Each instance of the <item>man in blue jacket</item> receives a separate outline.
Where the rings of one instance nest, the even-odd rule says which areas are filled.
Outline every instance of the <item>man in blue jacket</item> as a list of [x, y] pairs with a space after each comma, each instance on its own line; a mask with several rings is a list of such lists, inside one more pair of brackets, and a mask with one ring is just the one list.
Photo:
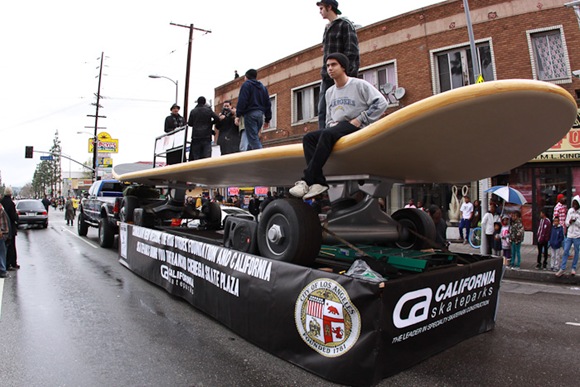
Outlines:
[[[269, 126], [269, 123], [272, 117], [271, 104], [267, 89], [261, 82], [257, 80], [257, 70], [251, 69], [245, 73], [245, 81], [241, 86], [236, 109], [236, 125], [240, 126], [241, 134], [240, 147], [240, 151], [245, 151], [255, 149], [261, 149], [262, 147], [259, 136], [262, 125], [266, 130]], [[240, 117], [243, 117], [243, 132], [240, 124]]]

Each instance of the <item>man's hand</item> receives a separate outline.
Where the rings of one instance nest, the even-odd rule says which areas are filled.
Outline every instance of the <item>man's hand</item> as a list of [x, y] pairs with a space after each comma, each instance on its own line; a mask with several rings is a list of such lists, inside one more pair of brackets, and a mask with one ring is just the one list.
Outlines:
[[361, 122], [357, 119], [355, 118], [350, 121], [350, 125], [351, 124], [356, 127], [359, 128], [361, 127]]
[[237, 126], [239, 126], [239, 121], [240, 121], [239, 117], [236, 117], [234, 121], [234, 124]]
[[263, 126], [264, 129], [268, 129], [270, 127], [270, 123], [269, 122], [265, 122]]

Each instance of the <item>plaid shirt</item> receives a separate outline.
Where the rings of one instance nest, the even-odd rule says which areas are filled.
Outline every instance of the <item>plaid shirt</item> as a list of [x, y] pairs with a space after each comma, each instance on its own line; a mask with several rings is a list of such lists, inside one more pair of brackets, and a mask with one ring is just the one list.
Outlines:
[[326, 26], [323, 37], [323, 65], [321, 71], [322, 78], [330, 79], [326, 69], [326, 61], [329, 54], [338, 52], [347, 56], [349, 60], [349, 69], [347, 69], [347, 75], [353, 77], [357, 77], [360, 61], [358, 39], [354, 25], [347, 19], [339, 17]]
[[8, 216], [4, 210], [4, 208], [0, 203], [0, 239], [3, 240], [7, 239], [9, 236], [10, 228]]

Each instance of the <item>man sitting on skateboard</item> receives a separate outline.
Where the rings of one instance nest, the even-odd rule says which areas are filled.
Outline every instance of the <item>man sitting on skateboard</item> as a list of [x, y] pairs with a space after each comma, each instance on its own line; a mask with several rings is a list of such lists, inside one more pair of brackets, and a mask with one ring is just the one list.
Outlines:
[[305, 199], [310, 199], [328, 190], [326, 180], [322, 170], [331, 153], [333, 146], [341, 137], [354, 132], [380, 119], [387, 107], [387, 102], [384, 96], [372, 85], [364, 80], [347, 76], [346, 71], [349, 66], [349, 60], [343, 53], [333, 53], [327, 56], [326, 67], [329, 75], [336, 83], [326, 91], [326, 128], [308, 133], [303, 137], [303, 148], [307, 165], [302, 180], [298, 181], [290, 191], [293, 196]]

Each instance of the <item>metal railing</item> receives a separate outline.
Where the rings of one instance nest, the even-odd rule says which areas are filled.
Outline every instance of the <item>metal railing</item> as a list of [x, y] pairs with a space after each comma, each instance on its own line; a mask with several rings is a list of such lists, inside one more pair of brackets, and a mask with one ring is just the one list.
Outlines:
[[190, 148], [191, 142], [187, 140], [188, 136], [188, 125], [177, 128], [173, 131], [162, 135], [155, 138], [154, 154], [153, 161], [153, 168], [157, 167], [157, 158], [165, 158], [167, 164], [176, 164], [185, 161], [187, 152]]

